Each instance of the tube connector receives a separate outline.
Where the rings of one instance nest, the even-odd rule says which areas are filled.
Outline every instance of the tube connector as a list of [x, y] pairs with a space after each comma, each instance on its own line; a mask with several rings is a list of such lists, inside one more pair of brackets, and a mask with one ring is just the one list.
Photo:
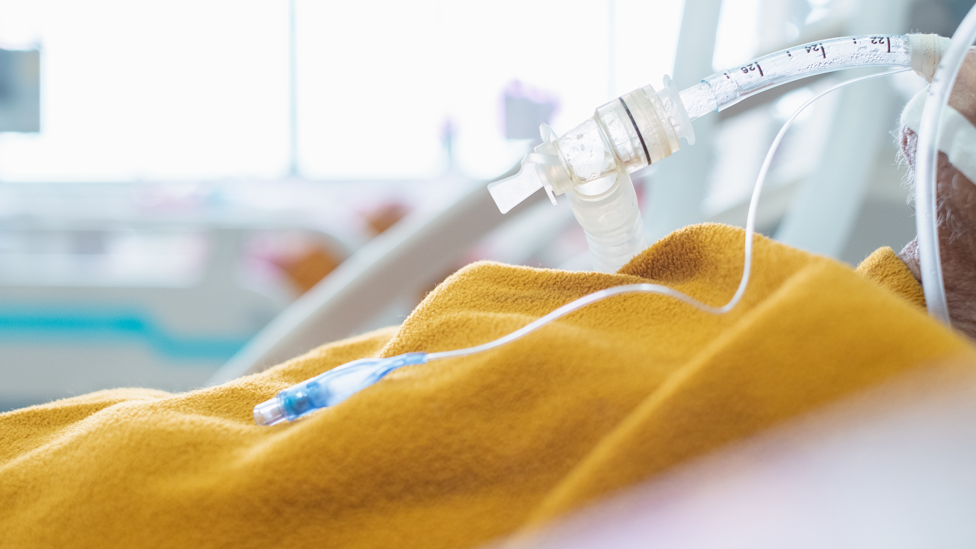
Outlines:
[[538, 190], [545, 188], [554, 204], [554, 197], [575, 190], [591, 196], [593, 192], [581, 189], [596, 181], [615, 176], [621, 170], [628, 174], [669, 156], [680, 149], [679, 139], [684, 138], [689, 145], [695, 141], [690, 117], [669, 76], [664, 76], [664, 88], [656, 92], [651, 85], [636, 89], [597, 108], [594, 116], [558, 138], [546, 124], [539, 127], [543, 142], [523, 159], [520, 172], [515, 176], [489, 184], [488, 189], [503, 214]]
[[656, 91], [651, 85], [636, 89], [597, 108], [593, 116], [558, 138], [546, 124], [540, 128], [543, 142], [524, 158], [520, 172], [515, 176], [489, 184], [488, 189], [501, 212], [505, 213], [539, 189], [544, 187], [554, 204], [556, 196], [567, 194], [576, 218], [584, 229], [595, 264], [600, 270], [615, 271], [644, 248], [643, 224], [630, 174], [669, 156], [680, 149], [680, 138], [693, 145], [695, 138], [690, 118], [682, 100], [669, 77], [665, 76], [663, 89]]
[[368, 358], [347, 363], [279, 392], [275, 397], [255, 406], [253, 413], [255, 421], [258, 425], [269, 426], [286, 421], [292, 421], [320, 409], [338, 404], [364, 389], [374, 384], [391, 372], [404, 366], [427, 363], [427, 353], [417, 352], [386, 358]]

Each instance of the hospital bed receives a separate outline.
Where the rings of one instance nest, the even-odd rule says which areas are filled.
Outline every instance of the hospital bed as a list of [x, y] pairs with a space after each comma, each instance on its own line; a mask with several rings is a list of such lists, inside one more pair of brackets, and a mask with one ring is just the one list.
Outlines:
[[295, 299], [296, 291], [282, 281], [275, 284], [246, 276], [243, 260], [250, 238], [299, 234], [340, 259], [349, 255], [356, 243], [297, 216], [237, 208], [226, 212], [218, 208], [143, 207], [139, 197], [156, 192], [149, 186], [134, 190], [131, 185], [4, 185], [0, 190], [0, 200], [9, 211], [0, 218], [0, 360], [5, 380], [0, 386], [0, 411], [112, 387], [143, 386], [179, 392], [197, 387]]

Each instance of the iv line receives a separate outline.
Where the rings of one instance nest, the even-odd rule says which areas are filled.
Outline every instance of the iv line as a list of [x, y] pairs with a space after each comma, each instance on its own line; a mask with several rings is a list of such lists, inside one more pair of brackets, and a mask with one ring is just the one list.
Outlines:
[[513, 342], [566, 315], [593, 303], [614, 296], [629, 293], [650, 293], [669, 296], [686, 303], [706, 313], [718, 315], [731, 311], [741, 300], [746, 290], [751, 274], [756, 217], [760, 195], [773, 158], [785, 134], [797, 117], [810, 105], [827, 94], [851, 84], [910, 70], [901, 68], [847, 80], [819, 93], [805, 102], [791, 114], [774, 139], [761, 166], [750, 201], [746, 223], [743, 273], [736, 292], [725, 305], [718, 307], [712, 306], [671, 288], [656, 284], [634, 284], [612, 287], [586, 295], [562, 306], [525, 326], [501, 338], [473, 347], [427, 354], [422, 352], [408, 353], [390, 358], [364, 359], [345, 364], [280, 392], [273, 398], [254, 407], [254, 416], [257, 424], [267, 426], [296, 419], [321, 408], [335, 405], [363, 389], [377, 382], [390, 372], [404, 366], [424, 363], [434, 360], [467, 356], [486, 351]]
[[804, 110], [815, 101], [836, 90], [854, 83], [907, 71], [910, 68], [902, 68], [848, 80], [821, 92], [801, 105], [787, 120], [774, 139], [760, 169], [750, 202], [745, 230], [745, 248], [743, 274], [735, 294], [726, 304], [720, 307], [711, 306], [671, 288], [655, 284], [635, 284], [618, 286], [594, 292], [564, 305], [520, 329], [494, 341], [468, 348], [427, 354], [427, 360], [466, 356], [486, 351], [517, 340], [551, 322], [583, 307], [609, 297], [626, 293], [653, 293], [670, 296], [711, 314], [724, 314], [732, 310], [740, 301], [746, 290], [751, 274], [756, 217], [759, 199], [772, 160], [786, 132], [798, 116]]

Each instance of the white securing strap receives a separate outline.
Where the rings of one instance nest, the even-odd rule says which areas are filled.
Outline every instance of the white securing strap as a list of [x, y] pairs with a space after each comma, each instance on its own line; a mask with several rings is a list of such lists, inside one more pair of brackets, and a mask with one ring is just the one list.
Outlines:
[[[955, 167], [972, 182], [976, 183], [976, 128], [961, 114], [948, 104], [943, 112], [938, 149], [948, 156], [950, 162]], [[913, 97], [911, 101], [907, 104], [901, 115], [901, 124], [911, 129], [917, 134], [919, 131], [921, 116], [928, 90], [924, 89]]]
[[951, 39], [935, 34], [908, 34], [911, 54], [912, 69], [918, 74], [930, 82], [943, 55], [951, 43]]

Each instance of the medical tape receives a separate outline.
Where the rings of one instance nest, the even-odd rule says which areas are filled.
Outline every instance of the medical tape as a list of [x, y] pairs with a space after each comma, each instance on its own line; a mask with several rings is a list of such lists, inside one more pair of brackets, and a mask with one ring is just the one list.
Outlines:
[[950, 45], [951, 40], [936, 34], [908, 34], [911, 57], [912, 69], [930, 83], [944, 53]]
[[[948, 104], [943, 112], [938, 148], [946, 154], [951, 164], [971, 181], [976, 183], [976, 129], [969, 120]], [[918, 134], [920, 126], [921, 117], [928, 91], [924, 89], [913, 97], [906, 106], [901, 115], [901, 124]]]

